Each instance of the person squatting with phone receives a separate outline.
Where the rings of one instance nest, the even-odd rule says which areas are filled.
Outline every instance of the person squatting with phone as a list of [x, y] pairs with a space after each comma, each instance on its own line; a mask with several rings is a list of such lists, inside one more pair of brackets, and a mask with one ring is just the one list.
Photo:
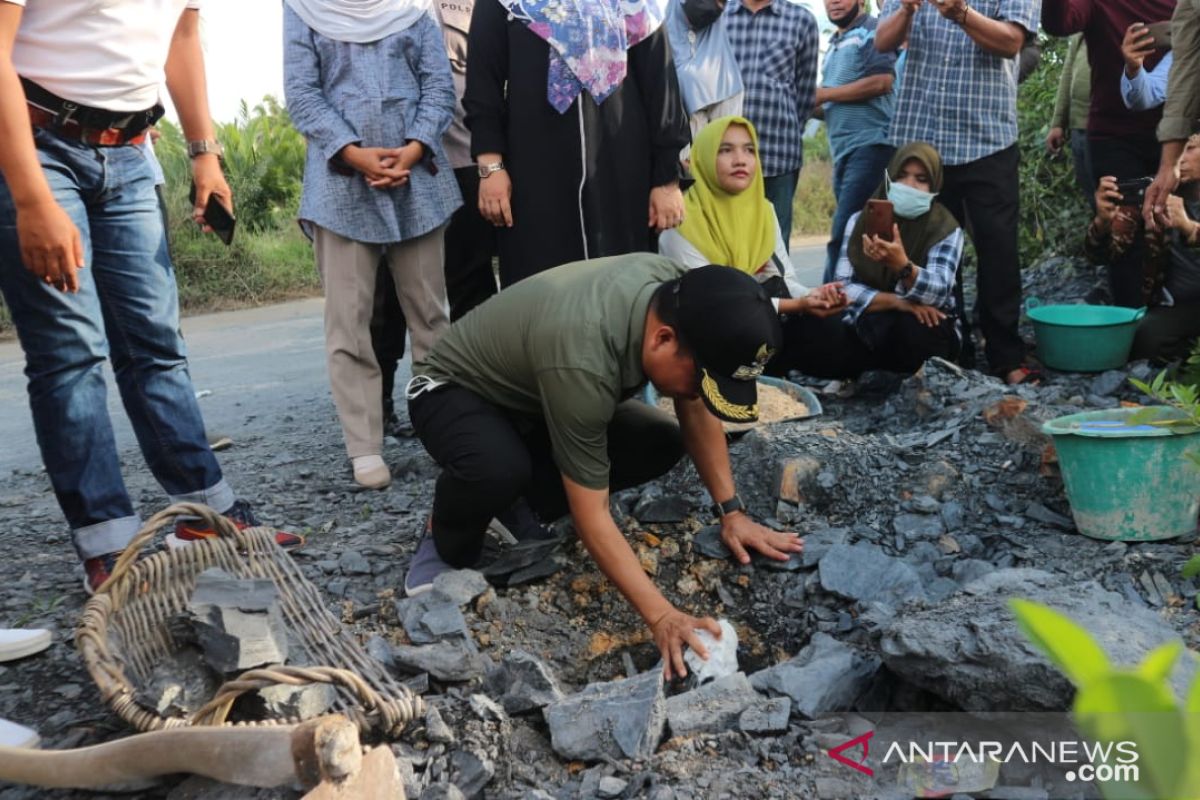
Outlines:
[[[1155, 175], [1160, 149], [1154, 131], [1162, 116], [1161, 106], [1131, 111], [1123, 97], [1122, 78], [1128, 68], [1125, 43], [1145, 45], [1146, 25], [1170, 19], [1176, 5], [1175, 0], [1043, 0], [1041, 16], [1043, 28], [1052, 35], [1063, 36], [1083, 32], [1092, 68], [1092, 90], [1087, 129], [1093, 176], [1111, 176], [1123, 180]], [[1142, 226], [1138, 226], [1129, 243], [1108, 266], [1109, 286], [1114, 304], [1129, 307], [1139, 307], [1144, 303], [1141, 267], [1146, 254]], [[1156, 47], [1137, 47], [1140, 68], [1155, 71], [1166, 50]]]
[[[0, 232], [0, 286], [25, 353], [29, 400], [41, 455], [85, 572], [85, 589], [95, 591], [107, 580], [118, 555], [142, 526], [123, 483], [107, 402], [103, 362], [110, 358], [122, 399], [148, 466], [173, 502], [201, 502], [221, 511], [238, 525], [257, 524], [247, 504], [235, 497], [209, 447], [190, 376], [179, 321], [177, 291], [151, 165], [141, 145], [150, 126], [163, 114], [158, 90], [165, 79], [188, 143], [196, 192], [194, 218], [199, 223], [212, 196], [231, 209], [232, 195], [223, 175], [208, 106], [199, 28], [199, 0], [110, 0], [101, 10], [91, 0], [3, 0], [0, 4]], [[195, 520], [179, 520], [171, 541], [174, 545], [216, 534]], [[281, 532], [281, 545], [299, 545], [303, 539]]]
[[791, 317], [784, 325], [785, 342], [782, 354], [769, 365], [771, 374], [785, 375], [792, 368], [816, 377], [855, 378], [870, 368], [912, 374], [931, 356], [956, 360], [963, 341], [954, 289], [964, 242], [964, 233], [951, 213], [935, 199], [943, 184], [943, 166], [937, 150], [927, 143], [913, 142], [897, 150], [876, 193], [864, 210], [850, 217], [835, 275], [844, 285], [849, 304], [845, 312], [833, 317]]
[[[1140, 267], [1143, 295], [1149, 310], [1138, 327], [1130, 356], [1131, 360], [1148, 359], [1160, 363], [1186, 357], [1195, 338], [1200, 335], [1200, 203], [1200, 153], [1200, 125], [1199, 121], [1194, 127], [1195, 133], [1188, 139], [1177, 167], [1179, 180], [1190, 200], [1173, 193], [1166, 200], [1168, 221], [1165, 230], [1149, 229], [1146, 234], [1147, 245]], [[1132, 187], [1111, 175], [1100, 178], [1096, 196], [1096, 214], [1085, 237], [1085, 251], [1093, 263], [1110, 263], [1131, 246], [1132, 234], [1142, 222], [1141, 211], [1150, 178], [1143, 179]]]

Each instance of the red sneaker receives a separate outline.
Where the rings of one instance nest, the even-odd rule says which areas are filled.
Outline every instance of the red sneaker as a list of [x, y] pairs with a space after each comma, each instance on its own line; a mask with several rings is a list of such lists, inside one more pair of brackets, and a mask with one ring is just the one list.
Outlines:
[[[218, 536], [217, 532], [202, 519], [180, 519], [176, 521], [174, 533], [167, 536], [166, 541], [169, 547], [176, 549], [187, 546], [193, 542]], [[229, 520], [240, 530], [250, 527], [255, 527], [260, 524], [246, 501], [238, 499], [230, 509], [223, 514]], [[275, 531], [275, 541], [280, 547], [290, 550], [304, 546], [305, 540], [301, 535], [283, 531]]]
[[121, 552], [116, 552], [86, 559], [83, 563], [84, 573], [83, 587], [89, 596], [93, 595], [108, 580]]

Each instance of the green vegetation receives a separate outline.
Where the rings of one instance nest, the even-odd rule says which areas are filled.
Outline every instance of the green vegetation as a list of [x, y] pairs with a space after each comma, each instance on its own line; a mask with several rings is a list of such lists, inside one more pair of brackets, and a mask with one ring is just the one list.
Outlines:
[[177, 126], [165, 121], [156, 150], [164, 169], [172, 254], [177, 272], [181, 302], [190, 311], [259, 304], [319, 292], [319, 284], [309, 244], [295, 222], [302, 182], [305, 146], [303, 138], [291, 125], [285, 110], [270, 96], [251, 110], [244, 105], [237, 121], [218, 126], [217, 135], [225, 149], [225, 172], [233, 193], [238, 226], [232, 247], [226, 248], [214, 235], [202, 233], [191, 219], [190, 187], [191, 169], [183, 136]]
[[818, 133], [804, 139], [804, 163], [799, 179], [793, 206], [793, 235], [816, 236], [828, 237], [836, 203], [833, 191], [833, 164], [825, 128], [822, 124]]
[[1171, 642], [1151, 651], [1139, 665], [1133, 668], [1115, 667], [1088, 633], [1066, 617], [1045, 606], [1025, 600], [1013, 600], [1011, 606], [1023, 633], [1077, 688], [1073, 709], [1076, 723], [1084, 735], [1101, 743], [1135, 742], [1139, 779], [1099, 784], [1105, 797], [1153, 800], [1167, 800], [1197, 797], [1200, 790], [1200, 672], [1195, 678], [1183, 704], [1176, 698], [1169, 679], [1181, 654], [1186, 652], [1181, 643]]

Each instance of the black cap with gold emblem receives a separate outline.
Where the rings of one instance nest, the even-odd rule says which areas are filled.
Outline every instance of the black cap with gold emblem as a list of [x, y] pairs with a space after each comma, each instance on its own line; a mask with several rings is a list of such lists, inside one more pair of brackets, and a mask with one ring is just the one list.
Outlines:
[[758, 418], [757, 381], [769, 359], [782, 347], [783, 335], [779, 318], [766, 292], [753, 277], [737, 269], [725, 266], [709, 265], [688, 272], [678, 280], [675, 290], [680, 335], [694, 357], [700, 380], [700, 393], [706, 405], [718, 418], [730, 422], [753, 422]]

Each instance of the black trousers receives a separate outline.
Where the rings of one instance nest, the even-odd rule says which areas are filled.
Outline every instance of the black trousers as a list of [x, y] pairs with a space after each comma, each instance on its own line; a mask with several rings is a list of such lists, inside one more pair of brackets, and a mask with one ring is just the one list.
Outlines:
[[394, 412], [394, 401], [393, 397], [395, 377], [399, 362], [404, 356], [406, 345], [406, 321], [401, 308], [393, 280], [385, 258], [381, 258], [377, 271], [372, 317], [369, 325], [373, 350], [381, 372], [383, 417], [386, 422]]
[[[944, 186], [937, 198], [971, 236], [978, 258], [976, 316], [984, 338], [987, 362], [993, 373], [1002, 375], [1021, 365], [1025, 356], [1025, 348], [1018, 331], [1021, 308], [1021, 285], [1018, 247], [1019, 203], [1019, 150], [1015, 145], [970, 163], [944, 167]], [[965, 309], [961, 290], [962, 273], [960, 269], [958, 289], [958, 308]], [[964, 324], [962, 329], [970, 352], [970, 325]]]
[[476, 166], [455, 169], [455, 174], [463, 199], [463, 204], [452, 216], [445, 235], [445, 276], [451, 321], [455, 321], [497, 292], [497, 285], [491, 261], [497, 252], [497, 239], [496, 228], [481, 216], [478, 209], [478, 196], [480, 180]]
[[1130, 360], [1149, 359], [1157, 363], [1164, 363], [1187, 357], [1195, 341], [1200, 335], [1200, 302], [1166, 307], [1155, 307], [1150, 309], [1139, 325], [1134, 338]]
[[[554, 461], [545, 420], [503, 409], [471, 391], [453, 385], [446, 385], [409, 400], [409, 417], [422, 444], [443, 470], [437, 480], [433, 508], [433, 536], [440, 557], [455, 568], [473, 567], [480, 555], [488, 523], [523, 495], [540, 518], [551, 521], [569, 511], [560, 471]], [[679, 461], [685, 451], [678, 423], [663, 411], [631, 399], [620, 404], [608, 428], [609, 486], [611, 492], [633, 487], [663, 475]]]
[[951, 360], [957, 359], [960, 345], [953, 318], [946, 318], [935, 329], [922, 325], [913, 314], [897, 311], [863, 314], [859, 322], [862, 331], [844, 323], [841, 316], [822, 319], [807, 315], [790, 315], [784, 322], [784, 349], [768, 365], [768, 374], [785, 377], [788, 371], [795, 370], [814, 377], [844, 379], [857, 377], [867, 370], [883, 370], [911, 375], [929, 358], [937, 356]]
[[[1113, 176], [1120, 180], [1156, 175], [1162, 147], [1152, 132], [1147, 134], [1119, 137], [1089, 135], [1089, 148], [1093, 173], [1097, 181], [1103, 176]], [[1114, 305], [1137, 308], [1143, 305], [1142, 286], [1142, 269], [1146, 252], [1144, 228], [1140, 227], [1132, 242], [1122, 255], [1109, 265], [1107, 272]]]

